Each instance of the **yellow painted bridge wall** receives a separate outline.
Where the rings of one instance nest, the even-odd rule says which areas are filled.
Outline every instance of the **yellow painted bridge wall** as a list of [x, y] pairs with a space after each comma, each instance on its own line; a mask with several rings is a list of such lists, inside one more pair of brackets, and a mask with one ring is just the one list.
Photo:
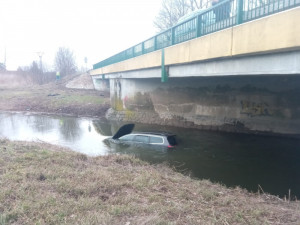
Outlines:
[[[165, 48], [165, 64], [170, 65], [220, 58], [251, 54], [259, 54], [271, 52], [287, 51], [300, 49], [300, 7], [292, 9], [253, 21], [223, 30], [172, 46]], [[104, 74], [141, 69], [157, 67], [161, 66], [161, 50], [160, 50], [124, 61], [91, 71], [91, 75]]]

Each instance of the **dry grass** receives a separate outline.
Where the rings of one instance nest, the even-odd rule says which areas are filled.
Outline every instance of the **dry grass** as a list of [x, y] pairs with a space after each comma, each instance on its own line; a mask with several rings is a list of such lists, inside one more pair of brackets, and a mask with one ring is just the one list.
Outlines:
[[0, 140], [0, 224], [125, 224], [129, 225], [138, 224], [247, 224], [300, 224], [300, 215], [299, 202], [293, 202], [289, 203], [272, 196], [251, 194], [239, 188], [231, 189], [203, 180], [195, 180], [178, 173], [163, 165], [154, 166], [130, 156], [113, 155], [94, 158], [68, 151], [51, 145]]
[[33, 87], [23, 89], [0, 89], [0, 109], [3, 111], [25, 111], [58, 114], [65, 114], [79, 116], [103, 116], [109, 107], [109, 97], [107, 93], [105, 93], [93, 90], [75, 90], [58, 87], [52, 84], [52, 86], [48, 85]]

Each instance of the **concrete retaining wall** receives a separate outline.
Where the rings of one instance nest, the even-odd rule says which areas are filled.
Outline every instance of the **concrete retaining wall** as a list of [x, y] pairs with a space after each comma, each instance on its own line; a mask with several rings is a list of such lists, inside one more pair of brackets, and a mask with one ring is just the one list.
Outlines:
[[200, 77], [180, 78], [172, 78], [166, 83], [161, 83], [159, 79], [155, 78], [147, 79], [110, 79], [110, 92], [113, 110], [106, 115], [112, 119], [132, 121], [147, 123], [166, 124], [175, 126], [194, 127], [205, 129], [247, 133], [283, 134], [284, 135], [300, 136], [300, 104], [299, 100], [300, 92], [300, 77], [296, 75], [253, 76]]

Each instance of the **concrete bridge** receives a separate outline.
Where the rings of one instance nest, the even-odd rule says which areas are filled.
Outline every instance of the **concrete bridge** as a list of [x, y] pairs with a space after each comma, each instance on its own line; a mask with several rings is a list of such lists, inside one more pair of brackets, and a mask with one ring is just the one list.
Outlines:
[[[107, 116], [115, 119], [204, 129], [246, 133], [254, 133], [284, 135], [300, 137], [300, 22], [300, 0], [280, 1], [275, 1], [249, 8], [249, 2], [233, 1], [228, 0], [154, 37], [95, 65], [91, 73], [96, 88], [110, 88], [112, 108]], [[217, 15], [219, 9], [224, 8], [226, 2], [231, 5], [231, 12], [228, 17], [216, 20], [203, 24], [204, 18], [213, 18], [212, 14]], [[188, 29], [193, 27], [191, 21], [195, 21], [195, 29]], [[131, 57], [121, 57], [127, 54]], [[181, 26], [185, 28], [183, 33]]]

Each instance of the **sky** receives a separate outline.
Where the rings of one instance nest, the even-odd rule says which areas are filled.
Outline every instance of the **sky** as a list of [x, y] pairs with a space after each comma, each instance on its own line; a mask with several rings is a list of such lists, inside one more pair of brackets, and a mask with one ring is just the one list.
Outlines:
[[158, 13], [161, 6], [161, 0], [0, 0], [0, 64], [6, 59], [7, 70], [15, 70], [20, 66], [28, 66], [34, 61], [39, 61], [39, 56], [38, 52], [42, 52], [42, 59], [43, 63], [48, 69], [52, 69], [54, 63], [55, 55], [59, 47], [66, 47], [73, 51], [79, 68], [85, 65], [84, 58], [87, 57], [89, 69], [94, 64], [145, 40], [155, 35], [157, 30], [153, 25], [153, 21]]

